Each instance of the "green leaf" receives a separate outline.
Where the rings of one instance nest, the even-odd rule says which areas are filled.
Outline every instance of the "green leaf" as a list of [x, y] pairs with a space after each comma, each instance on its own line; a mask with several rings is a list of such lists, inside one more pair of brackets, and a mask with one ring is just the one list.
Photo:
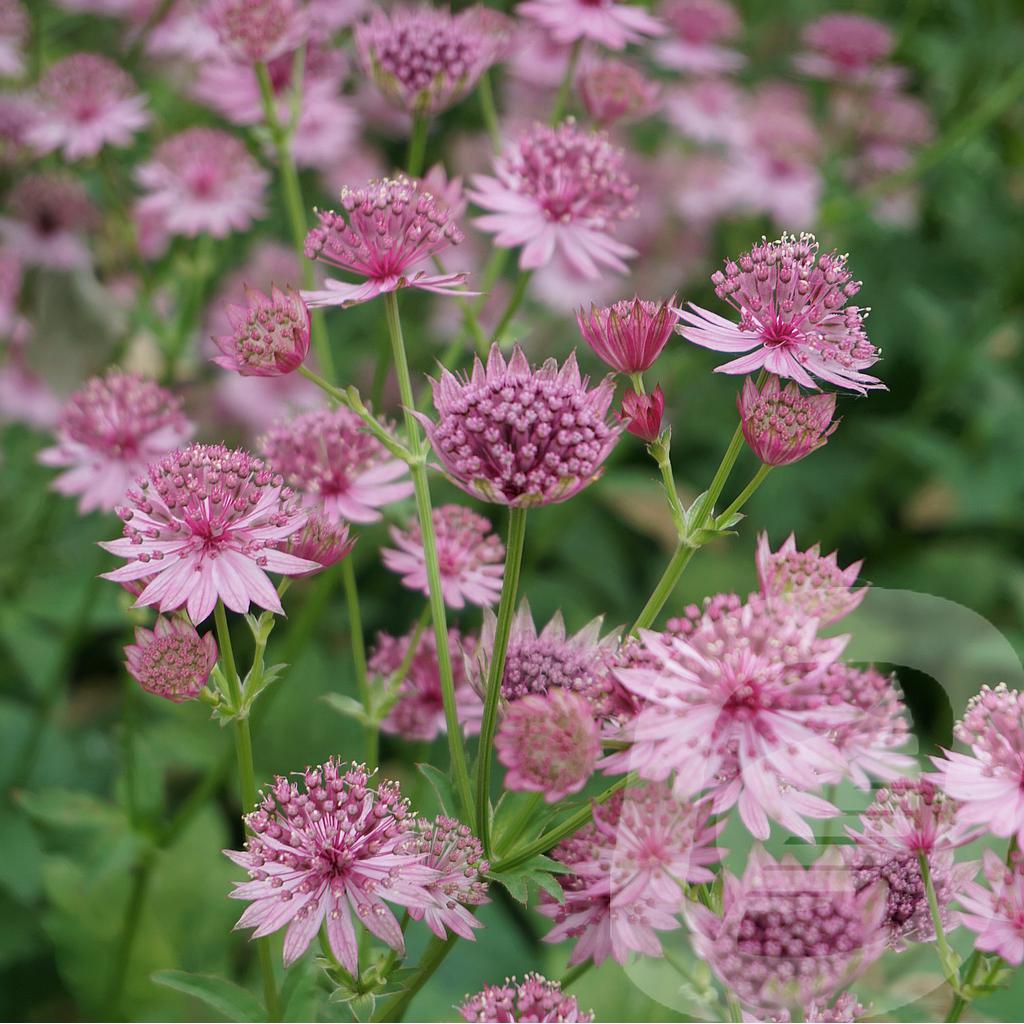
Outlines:
[[434, 766], [426, 763], [417, 763], [416, 767], [427, 780], [434, 791], [443, 813], [456, 818], [458, 804], [451, 781], [447, 774]]
[[120, 809], [85, 792], [54, 788], [35, 792], [19, 791], [16, 795], [16, 800], [29, 816], [45, 825], [58, 828], [81, 829], [115, 829], [128, 827], [128, 821]]
[[151, 977], [154, 982], [195, 997], [231, 1021], [240, 1022], [256, 1022], [266, 1018], [262, 1004], [247, 990], [226, 979], [214, 975], [196, 974], [174, 970], [164, 970], [153, 973]]
[[554, 876], [558, 874], [572, 874], [573, 869], [544, 855], [537, 855], [518, 867], [502, 872], [490, 872], [486, 877], [504, 886], [512, 897], [524, 905], [528, 903], [530, 885], [534, 885], [548, 893], [560, 902], [564, 902], [564, 895], [561, 885]]
[[368, 727], [372, 724], [369, 719], [362, 704], [348, 695], [337, 693], [327, 693], [321, 698], [329, 707], [346, 717], [350, 718]]
[[35, 831], [24, 815], [13, 808], [7, 808], [0, 804], [0, 833], [3, 837], [3, 856], [0, 860], [0, 887], [4, 888], [20, 903], [27, 904], [35, 898], [41, 888], [41, 867], [43, 850]]

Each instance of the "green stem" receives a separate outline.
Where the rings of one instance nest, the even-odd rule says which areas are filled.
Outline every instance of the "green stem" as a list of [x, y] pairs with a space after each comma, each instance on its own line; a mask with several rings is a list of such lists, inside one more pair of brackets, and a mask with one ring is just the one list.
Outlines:
[[925, 886], [927, 900], [936, 937], [943, 974], [951, 985], [955, 985], [957, 980], [955, 976], [950, 974], [951, 951], [945, 934], [927, 855], [924, 851], [919, 851], [918, 856], [919, 870]]
[[733, 502], [717, 518], [717, 523], [724, 525], [735, 513], [739, 512], [749, 499], [758, 489], [773, 467], [763, 463], [750, 481]]
[[715, 503], [719, 498], [744, 444], [742, 425], [738, 424], [708, 489], [703, 499], [699, 515], [694, 523], [694, 531], [706, 524], [713, 511]]
[[502, 138], [499, 120], [490, 73], [490, 70], [484, 72], [478, 83], [477, 90], [481, 111], [493, 150], [496, 154], [500, 153], [502, 148]]
[[[677, 534], [681, 538], [685, 536], [686, 530], [685, 513], [679, 498], [671, 462], [669, 432], [665, 431], [654, 443], [648, 445], [648, 452], [654, 459], [659, 467], [666, 496]], [[639, 387], [643, 389], [642, 380]], [[636, 393], [642, 393], [642, 389]]]
[[[533, 819], [543, 799], [543, 793], [532, 793], [529, 798], [523, 801], [523, 805], [518, 814], [500, 830], [501, 849], [496, 850], [499, 854], [508, 852], [509, 847], [514, 846], [527, 823]], [[509, 840], [506, 846], [505, 840]]]
[[426, 151], [428, 128], [428, 118], [422, 114], [416, 114], [413, 120], [412, 133], [409, 140], [406, 164], [407, 175], [412, 178], [419, 178], [423, 173]]
[[113, 965], [113, 971], [105, 998], [105, 1009], [112, 1020], [120, 1019], [119, 1011], [129, 967], [154, 866], [155, 851], [151, 849], [144, 853], [133, 867], [130, 892]]
[[[358, 693], [368, 716], [372, 719], [372, 698], [368, 678], [365, 642], [358, 588], [352, 558], [344, 558], [341, 570], [349, 620], [352, 655]], [[379, 739], [377, 726], [367, 727], [366, 744], [366, 762], [371, 771], [378, 765], [378, 751]]]
[[457, 937], [453, 932], [445, 941], [434, 937], [425, 950], [413, 975], [407, 980], [403, 989], [381, 1003], [371, 1019], [376, 1022], [401, 1022], [412, 1000], [445, 959], [457, 941]]
[[592, 958], [587, 960], [568, 969], [562, 977], [560, 981], [560, 988], [564, 991], [571, 986], [591, 969], [594, 965]]
[[508, 303], [492, 335], [496, 342], [500, 343], [505, 331], [519, 307], [525, 295], [526, 290], [534, 271], [521, 269], [517, 277]]
[[490, 799], [491, 755], [497, 720], [508, 643], [514, 614], [525, 541], [526, 509], [513, 507], [509, 511], [505, 567], [496, 626], [487, 679], [476, 769], [476, 827], [484, 847], [485, 857], [491, 859], [492, 855]]
[[573, 45], [570, 52], [566, 70], [559, 88], [551, 115], [550, 124], [557, 125], [562, 119], [566, 111], [582, 46], [582, 40], [577, 40]]
[[636, 634], [639, 630], [650, 628], [670, 596], [697, 549], [685, 543], [680, 543], [677, 548], [657, 585], [632, 627], [631, 632]]
[[212, 264], [214, 241], [211, 236], [203, 235], [196, 240], [191, 260], [184, 275], [182, 292], [179, 296], [178, 312], [173, 333], [164, 343], [164, 359], [163, 378], [166, 383], [172, 383], [175, 377], [178, 363], [186, 348], [201, 309]]

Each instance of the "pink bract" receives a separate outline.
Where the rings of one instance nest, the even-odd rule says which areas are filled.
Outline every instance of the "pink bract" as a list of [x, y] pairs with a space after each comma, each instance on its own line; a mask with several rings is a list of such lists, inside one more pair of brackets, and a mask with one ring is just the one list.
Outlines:
[[309, 352], [311, 327], [309, 312], [298, 293], [292, 289], [283, 292], [274, 285], [269, 296], [254, 289], [246, 289], [246, 306], [229, 305], [225, 313], [232, 333], [213, 338], [222, 355], [213, 358], [213, 362], [224, 369], [236, 372], [244, 376], [280, 376], [296, 371]]
[[623, 397], [621, 412], [618, 416], [628, 432], [650, 444], [657, 440], [660, 435], [664, 408], [664, 394], [659, 384], [650, 394], [639, 394], [631, 389]]
[[639, 6], [629, 3], [617, 3], [612, 0], [526, 0], [515, 9], [518, 14], [537, 23], [559, 44], [567, 45], [582, 40], [589, 40], [612, 50], [621, 50], [631, 43], [643, 42], [645, 37], [660, 36], [666, 31], [663, 23]]
[[146, 692], [177, 703], [195, 699], [205, 686], [217, 660], [218, 648], [212, 631], [201, 637], [190, 623], [181, 618], [170, 619], [158, 617], [153, 630], [135, 627], [135, 643], [124, 648], [127, 670]]
[[663, 350], [677, 321], [677, 315], [673, 308], [676, 299], [674, 295], [670, 300], [659, 302], [640, 299], [622, 300], [600, 310], [592, 305], [588, 314], [582, 309], [577, 311], [576, 318], [583, 338], [598, 357], [614, 370], [624, 374], [643, 373], [651, 367]]
[[989, 884], [988, 888], [971, 882], [959, 901], [965, 912], [960, 915], [961, 922], [977, 935], [975, 945], [978, 950], [998, 954], [1011, 966], [1019, 966], [1024, 960], [1024, 856], [1018, 851], [1013, 854], [1007, 866], [992, 850], [985, 850], [983, 856], [984, 872]]
[[751, 378], [746, 378], [736, 401], [744, 437], [752, 452], [767, 466], [787, 465], [805, 458], [824, 445], [838, 426], [839, 420], [833, 420], [836, 398], [834, 394], [803, 395], [795, 383], [790, 380], [783, 388], [778, 377], [771, 375], [760, 389]]

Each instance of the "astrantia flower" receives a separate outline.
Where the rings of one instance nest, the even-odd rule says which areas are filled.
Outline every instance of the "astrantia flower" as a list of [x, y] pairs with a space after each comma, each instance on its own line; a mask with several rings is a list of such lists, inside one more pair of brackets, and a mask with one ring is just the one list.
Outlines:
[[846, 256], [818, 252], [818, 244], [812, 235], [803, 234], [798, 238], [786, 235], [773, 242], [765, 240], [712, 276], [717, 296], [734, 307], [740, 317], [739, 325], [691, 303], [688, 310], [679, 310], [683, 323], [676, 329], [684, 338], [710, 349], [728, 352], [751, 352], [716, 368], [717, 372], [743, 374], [763, 369], [812, 389], [818, 388], [815, 378], [835, 386], [861, 392], [883, 386], [879, 380], [862, 372], [877, 361], [880, 353], [869, 340], [862, 326], [867, 310], [845, 304], [859, 291], [860, 282], [854, 281], [846, 265]]
[[966, 912], [960, 914], [960, 922], [976, 934], [975, 947], [980, 950], [997, 954], [1015, 968], [1024, 962], [1024, 857], [1019, 851], [1015, 852], [1009, 865], [1004, 864], [991, 849], [983, 852], [983, 869], [990, 888], [971, 882], [959, 901]]
[[356, 538], [351, 536], [347, 524], [332, 522], [319, 512], [312, 512], [301, 530], [297, 531], [287, 538], [281, 546], [282, 550], [299, 558], [314, 563], [316, 567], [298, 575], [305, 576], [315, 575], [327, 568], [338, 563], [350, 553], [355, 543]]
[[276, 426], [260, 441], [260, 448], [272, 466], [283, 475], [290, 485], [314, 501], [330, 521], [375, 522], [381, 518], [380, 508], [410, 496], [413, 491], [406, 464], [390, 455], [381, 443], [363, 430], [362, 419], [344, 407], [305, 413], [288, 422]]
[[655, 110], [659, 93], [658, 85], [644, 76], [638, 68], [620, 59], [607, 59], [590, 63], [577, 76], [576, 87], [586, 111], [599, 126], [606, 127], [614, 123], [632, 121], [646, 116]]
[[961, 815], [964, 823], [982, 825], [999, 837], [1016, 836], [1017, 845], [1024, 846], [1024, 694], [1001, 683], [993, 689], [985, 685], [969, 702], [963, 718], [954, 729], [955, 738], [971, 748], [971, 756], [946, 750], [944, 758], [934, 758], [945, 793], [962, 802]]
[[483, 877], [490, 868], [484, 857], [482, 845], [467, 826], [449, 817], [440, 816], [432, 821], [417, 819], [411, 822], [410, 836], [399, 848], [400, 853], [421, 855], [423, 864], [437, 872], [437, 878], [425, 887], [435, 900], [435, 906], [409, 906], [409, 915], [414, 920], [424, 920], [433, 933], [443, 940], [448, 937], [448, 930], [465, 939], [475, 940], [474, 929], [482, 927], [482, 923], [465, 908], [488, 903], [487, 884]]
[[266, 62], [301, 45], [306, 29], [305, 11], [296, 0], [207, 0], [203, 12], [206, 22], [215, 30], [222, 45], [237, 59], [251, 63]]
[[659, 384], [651, 394], [639, 394], [630, 389], [623, 397], [620, 419], [628, 432], [649, 443], [654, 442], [660, 434], [664, 408], [664, 394]]
[[524, 1022], [533, 1021], [556, 1022], [580, 1022], [588, 1024], [594, 1020], [594, 1013], [580, 1010], [576, 998], [562, 993], [559, 982], [551, 981], [536, 973], [529, 973], [520, 984], [515, 977], [507, 978], [503, 985], [488, 985], [480, 992], [465, 999], [458, 1009], [464, 1020], [471, 1022]]
[[145, 194], [137, 203], [140, 216], [155, 218], [170, 234], [194, 237], [205, 234], [221, 239], [233, 231], [244, 231], [265, 213], [264, 194], [270, 176], [250, 155], [241, 140], [226, 132], [210, 128], [197, 127], [186, 130], [167, 139], [158, 146], [151, 159], [138, 167], [135, 175]]
[[824, 15], [805, 28], [803, 38], [811, 52], [798, 55], [794, 62], [802, 72], [820, 78], [843, 80], [860, 79], [889, 54], [893, 46], [893, 37], [888, 27], [876, 19], [852, 13], [833, 13]]
[[542, 892], [539, 912], [553, 919], [554, 926], [544, 939], [555, 944], [571, 937], [576, 940], [570, 959], [572, 966], [592, 958], [596, 965], [611, 957], [624, 964], [631, 952], [658, 957], [663, 952], [656, 932], [679, 929], [678, 913], [683, 905], [682, 883], [707, 883], [715, 879], [708, 867], [720, 860], [723, 853], [715, 844], [723, 823], [711, 825], [709, 804], [679, 803], [664, 783], [646, 783], [616, 794], [606, 804], [593, 807], [593, 822], [557, 846], [549, 855], [572, 871], [561, 879], [565, 894], [564, 903]]
[[631, 215], [638, 189], [626, 171], [624, 152], [610, 142], [604, 133], [584, 131], [570, 118], [555, 128], [538, 124], [523, 134], [494, 160], [495, 176], [474, 175], [470, 199], [489, 213], [473, 221], [483, 231], [495, 234], [494, 244], [507, 248], [522, 247], [519, 261], [520, 269], [536, 269], [550, 264], [558, 250], [577, 273], [592, 280], [600, 276], [602, 266], [625, 274], [628, 269], [624, 260], [636, 255], [635, 249], [611, 237], [617, 222]]
[[584, 696], [562, 687], [554, 687], [544, 694], [529, 694], [513, 702], [503, 714], [494, 743], [498, 759], [507, 769], [504, 785], [507, 790], [538, 792], [551, 804], [581, 789], [594, 771], [601, 752], [597, 726], [590, 703]]
[[236, 927], [254, 929], [253, 938], [260, 938], [287, 926], [283, 950], [284, 964], [292, 964], [314, 940], [324, 922], [331, 951], [349, 972], [358, 974], [358, 944], [352, 917], [399, 954], [405, 953], [402, 929], [387, 903], [427, 910], [437, 903], [426, 887], [438, 880], [438, 872], [422, 863], [423, 854], [400, 852], [411, 835], [408, 801], [402, 798], [397, 782], [383, 781], [374, 789], [365, 767], [334, 760], [305, 771], [301, 786], [278, 775], [268, 794], [244, 821], [253, 835], [246, 843], [246, 851], [224, 851], [230, 859], [247, 870], [251, 880], [237, 885], [231, 897], [251, 901]]
[[212, 360], [217, 365], [245, 376], [279, 376], [293, 372], [302, 364], [309, 351], [311, 326], [309, 312], [298, 293], [290, 288], [283, 292], [274, 285], [269, 296], [254, 289], [246, 289], [246, 306], [230, 305], [225, 312], [233, 333], [213, 338], [222, 354]]
[[11, 216], [0, 217], [0, 238], [20, 255], [24, 264], [66, 270], [87, 266], [91, 258], [81, 235], [96, 221], [96, 209], [79, 179], [60, 173], [26, 174], [15, 184], [7, 198], [6, 206]]
[[432, 274], [420, 264], [463, 240], [463, 235], [453, 221], [449, 210], [418, 182], [403, 177], [370, 182], [364, 187], [342, 190], [340, 200], [344, 212], [318, 211], [320, 226], [308, 232], [305, 247], [306, 256], [366, 278], [358, 285], [327, 278], [324, 290], [304, 292], [303, 297], [311, 307], [350, 306], [408, 286], [431, 292], [450, 293], [465, 281], [466, 274]]
[[[504, 566], [505, 547], [493, 531], [489, 520], [459, 505], [445, 505], [432, 511], [440, 568], [442, 593], [446, 604], [453, 609], [462, 609], [467, 602], [486, 607], [496, 603], [500, 595]], [[388, 531], [398, 550], [387, 548], [381, 550], [382, 561], [387, 568], [401, 575], [403, 586], [429, 595], [425, 553], [418, 522], [411, 522], [405, 530], [394, 526]]]
[[179, 703], [195, 699], [205, 686], [217, 660], [218, 650], [212, 630], [201, 637], [190, 623], [179, 617], [172, 619], [158, 617], [153, 630], [135, 627], [135, 643], [124, 648], [127, 670], [146, 692]]
[[138, 93], [130, 76], [107, 58], [92, 53], [78, 53], [62, 59], [47, 70], [37, 89], [38, 109], [37, 118], [26, 139], [38, 152], [44, 154], [60, 148], [64, 160], [75, 161], [96, 155], [105, 145], [124, 147], [130, 145], [136, 133], [148, 123], [145, 97]]
[[737, 400], [743, 435], [749, 447], [766, 466], [787, 465], [805, 458], [824, 445], [838, 426], [839, 420], [833, 421], [836, 399], [834, 394], [803, 395], [794, 382], [790, 381], [783, 387], [778, 377], [771, 374], [760, 389], [750, 377], [746, 378]]
[[595, 480], [618, 438], [619, 428], [606, 419], [615, 390], [609, 378], [591, 390], [588, 379], [581, 376], [573, 353], [560, 368], [552, 358], [534, 370], [518, 345], [507, 363], [498, 346], [493, 345], [485, 366], [476, 358], [471, 376], [456, 376], [443, 367], [440, 379], [431, 382], [438, 422], [420, 417], [436, 454], [446, 472], [466, 492], [484, 501], [524, 508], [566, 501]]
[[533, 21], [550, 34], [556, 42], [565, 45], [581, 40], [590, 40], [612, 50], [621, 50], [631, 43], [643, 42], [644, 38], [663, 34], [665, 30], [663, 23], [638, 5], [627, 3], [617, 3], [613, 0], [527, 0], [516, 7], [516, 13]]
[[279, 614], [283, 612], [277, 593], [266, 572], [298, 576], [318, 567], [315, 563], [278, 550], [285, 539], [303, 527], [308, 515], [297, 506], [280, 476], [250, 454], [218, 445], [195, 444], [176, 451], [153, 463], [137, 488], [128, 491], [125, 505], [117, 510], [124, 522], [124, 538], [100, 545], [129, 563], [103, 576], [118, 583], [153, 577], [136, 601], [136, 606], [157, 605], [163, 613], [185, 606], [192, 621], [198, 624], [208, 616], [219, 598], [232, 611], [246, 613], [251, 603]]
[[884, 950], [885, 932], [880, 926], [885, 912], [885, 887], [879, 884], [856, 893], [851, 874], [834, 848], [807, 868], [788, 855], [777, 863], [759, 846], [751, 853], [742, 880], [726, 872], [721, 916], [695, 901], [687, 901], [686, 914], [696, 954], [707, 962], [729, 992], [760, 1015], [784, 1010], [792, 1012], [811, 1002], [830, 999], [870, 965]]
[[51, 484], [61, 495], [79, 495], [79, 510], [84, 514], [97, 509], [112, 510], [123, 501], [129, 488], [151, 463], [189, 440], [194, 429], [181, 411], [181, 400], [165, 389], [137, 374], [110, 369], [104, 376], [93, 378], [69, 398], [62, 411], [57, 430], [57, 444], [40, 452], [39, 460], [45, 465], [67, 469]]
[[422, 6], [397, 8], [388, 13], [375, 8], [369, 20], [355, 28], [356, 49], [364, 73], [374, 81], [382, 93], [391, 103], [414, 114], [436, 114], [457, 103], [471, 91], [480, 77], [498, 59], [501, 41], [474, 8], [455, 14], [447, 10]]
[[674, 295], [670, 300], [659, 302], [640, 299], [623, 300], [601, 309], [592, 306], [588, 315], [583, 309], [577, 310], [576, 319], [584, 339], [599, 358], [614, 370], [624, 374], [642, 373], [650, 368], [664, 349], [678, 318], [673, 306], [676, 300]]
[[0, 77], [7, 78], [19, 77], [24, 69], [24, 49], [29, 30], [29, 19], [26, 11], [19, 0], [0, 0]]
[[740, 19], [734, 7], [725, 0], [674, 0], [664, 5], [662, 13], [669, 28], [669, 38], [656, 44], [653, 51], [656, 60], [665, 68], [691, 74], [703, 75], [730, 72], [743, 66], [745, 59], [741, 54], [718, 44], [737, 35], [741, 27]]

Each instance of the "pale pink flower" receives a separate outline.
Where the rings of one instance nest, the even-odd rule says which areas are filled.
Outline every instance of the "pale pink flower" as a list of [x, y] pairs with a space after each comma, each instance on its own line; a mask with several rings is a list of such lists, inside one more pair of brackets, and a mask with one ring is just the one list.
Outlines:
[[624, 374], [638, 374], [650, 369], [663, 350], [677, 321], [677, 314], [673, 308], [676, 296], [668, 300], [657, 302], [640, 299], [622, 300], [602, 309], [591, 306], [589, 314], [582, 309], [577, 311], [576, 318], [583, 338], [599, 358], [614, 370]]
[[741, 88], [730, 81], [715, 77], [706, 77], [674, 86], [666, 93], [664, 108], [666, 120], [686, 138], [702, 144], [719, 144], [735, 147], [744, 146], [749, 140], [750, 132], [747, 117], [748, 98]]
[[260, 442], [260, 449], [273, 467], [284, 476], [291, 486], [312, 500], [333, 523], [342, 520], [358, 523], [377, 522], [381, 517], [380, 508], [409, 497], [414, 492], [406, 464], [390, 455], [381, 443], [363, 430], [363, 422], [355, 413], [344, 407], [305, 413], [288, 422], [274, 426]]
[[441, 294], [454, 292], [466, 279], [465, 273], [432, 274], [421, 264], [464, 239], [449, 210], [418, 182], [401, 177], [369, 182], [365, 187], [342, 189], [340, 200], [344, 213], [318, 211], [320, 224], [306, 235], [305, 256], [364, 277], [364, 281], [355, 285], [328, 278], [323, 289], [302, 293], [310, 307], [349, 306], [407, 286]]
[[253, 64], [269, 61], [289, 51], [295, 50], [302, 42], [307, 30], [306, 11], [297, 0], [205, 0], [203, 14], [206, 21], [216, 32], [221, 43], [235, 59]]
[[829, 13], [806, 26], [802, 38], [810, 51], [796, 56], [794, 63], [803, 73], [820, 78], [842, 80], [861, 80], [889, 55], [893, 46], [893, 37], [888, 27], [874, 18], [852, 13]]
[[631, 389], [624, 395], [619, 418], [628, 432], [649, 443], [653, 443], [659, 437], [664, 413], [664, 394], [659, 384], [650, 394], [639, 394]]
[[1013, 967], [1018, 967], [1024, 960], [1024, 856], [1016, 850], [1009, 865], [1003, 863], [991, 849], [983, 852], [983, 866], [989, 889], [971, 881], [959, 901], [965, 912], [959, 915], [961, 923], [976, 934], [975, 946], [978, 950], [997, 954]]
[[21, 259], [14, 250], [0, 249], [0, 339], [13, 339], [24, 333], [23, 321], [18, 311], [18, 306], [24, 277]]
[[[459, 505], [446, 505], [432, 510], [444, 601], [450, 608], [461, 609], [468, 603], [486, 607], [497, 603], [500, 594], [503, 574], [505, 549], [488, 520]], [[387, 568], [401, 575], [403, 586], [429, 595], [425, 553], [418, 522], [412, 521], [405, 530], [394, 525], [388, 531], [396, 548], [384, 548], [381, 552], [382, 561]]]
[[863, 371], [878, 361], [879, 353], [862, 328], [866, 310], [846, 304], [861, 288], [846, 268], [846, 257], [832, 253], [818, 254], [818, 244], [811, 234], [796, 238], [785, 234], [775, 242], [765, 240], [712, 276], [717, 296], [734, 307], [740, 318], [738, 325], [690, 302], [688, 310], [678, 310], [683, 323], [676, 329], [686, 339], [716, 351], [751, 353], [717, 367], [716, 372], [743, 374], [759, 370], [789, 378], [806, 387], [817, 390], [816, 377], [828, 384], [862, 393], [884, 385]]
[[264, 195], [270, 176], [250, 155], [241, 140], [226, 132], [210, 128], [189, 128], [167, 139], [158, 146], [151, 159], [137, 167], [136, 176], [145, 193], [137, 205], [140, 215], [162, 221], [169, 234], [191, 237], [207, 234], [217, 238], [225, 237], [233, 231], [244, 231], [265, 214]]
[[669, 29], [669, 38], [655, 44], [653, 52], [655, 58], [664, 68], [696, 75], [720, 74], [738, 70], [747, 62], [740, 53], [718, 44], [738, 36], [742, 26], [740, 18], [734, 6], [725, 0], [671, 0], [663, 5], [661, 13]]
[[102, 576], [119, 583], [153, 577], [135, 602], [137, 607], [157, 605], [162, 613], [185, 607], [193, 623], [203, 622], [219, 599], [234, 612], [247, 613], [251, 603], [282, 615], [279, 597], [266, 572], [297, 576], [316, 568], [316, 564], [279, 550], [283, 541], [303, 526], [307, 516], [292, 499], [281, 478], [248, 453], [218, 445], [193, 444], [153, 463], [137, 488], [128, 492], [125, 505], [117, 510], [124, 522], [124, 539], [101, 543], [102, 548], [128, 560], [127, 564]]
[[19, 78], [24, 71], [24, 50], [29, 31], [29, 21], [27, 13], [19, 0], [0, 0], [0, 78]]
[[122, 503], [128, 490], [153, 462], [187, 442], [193, 434], [193, 426], [182, 413], [182, 400], [155, 383], [138, 375], [111, 368], [105, 375], [91, 379], [68, 399], [61, 412], [55, 445], [40, 451], [38, 458], [44, 465], [65, 469], [50, 486], [65, 496], [79, 496], [79, 511], [84, 514], [97, 510], [111, 511]]
[[316, 567], [298, 575], [303, 577], [316, 575], [341, 561], [350, 553], [357, 539], [351, 536], [347, 524], [332, 522], [320, 513], [315, 511], [310, 513], [303, 528], [289, 536], [282, 544], [281, 550], [304, 560], [314, 563]]
[[73, 270], [88, 266], [92, 258], [82, 236], [96, 221], [96, 209], [83, 185], [78, 179], [59, 172], [26, 175], [17, 182], [6, 199], [6, 206], [11, 216], [0, 217], [0, 238], [17, 253], [25, 264], [59, 270]]
[[588, 63], [577, 76], [575, 85], [584, 107], [591, 118], [601, 127], [606, 127], [614, 123], [626, 123], [641, 119], [654, 112], [658, 105], [660, 90], [657, 83], [649, 79], [636, 67], [620, 59], [605, 59]]
[[61, 403], [47, 383], [28, 367], [21, 352], [15, 347], [0, 366], [0, 423], [23, 423], [34, 429], [48, 431], [55, 428], [61, 412]]
[[220, 374], [215, 378], [212, 411], [221, 423], [233, 430], [240, 428], [244, 434], [255, 442], [277, 423], [301, 413], [323, 408], [323, 393], [318, 386], [298, 374], [272, 378], [243, 377], [236, 374]]
[[245, 376], [279, 376], [294, 372], [303, 363], [309, 351], [311, 327], [309, 312], [298, 293], [290, 288], [283, 292], [274, 285], [269, 296], [254, 289], [246, 290], [246, 306], [230, 305], [225, 313], [233, 332], [213, 339], [222, 353], [212, 360], [218, 366]]
[[550, 263], [557, 250], [585, 277], [598, 278], [602, 267], [627, 273], [626, 259], [637, 255], [633, 248], [611, 237], [616, 223], [631, 215], [638, 189], [626, 170], [624, 150], [612, 144], [604, 133], [585, 131], [570, 118], [555, 127], [538, 124], [523, 133], [494, 160], [495, 175], [473, 175], [470, 199], [489, 213], [473, 221], [481, 230], [495, 235], [494, 244], [507, 248], [522, 247], [519, 263], [521, 269], [536, 269]]
[[463, 1020], [471, 1022], [527, 1022], [534, 1021], [590, 1024], [594, 1019], [593, 1011], [581, 1011], [575, 997], [562, 993], [559, 982], [551, 981], [536, 973], [529, 973], [519, 982], [515, 977], [507, 978], [503, 985], [487, 985], [481, 992], [466, 998], [458, 1008]]
[[624, 964], [632, 952], [654, 957], [663, 955], [657, 932], [679, 929], [678, 915], [684, 904], [683, 884], [711, 883], [715, 877], [710, 869], [725, 853], [715, 842], [724, 823], [711, 824], [709, 804], [678, 802], [664, 783], [637, 784], [613, 796], [605, 805], [594, 805], [592, 822], [556, 847], [549, 855], [571, 871], [561, 879], [565, 895], [564, 903], [543, 892], [538, 911], [554, 921], [554, 928], [543, 938], [552, 943], [576, 939], [569, 963], [575, 965], [592, 959], [597, 966], [610, 957]]
[[835, 394], [803, 395], [793, 380], [782, 386], [777, 376], [770, 375], [760, 389], [751, 377], [746, 378], [737, 399], [742, 431], [747, 444], [762, 463], [771, 466], [782, 466], [801, 460], [826, 444], [828, 438], [838, 426], [840, 420], [833, 420], [836, 402]]
[[161, 60], [177, 60], [200, 63], [221, 57], [223, 49], [216, 31], [207, 21], [202, 12], [191, 0], [175, 0], [161, 21], [151, 28], [144, 41], [144, 51], [148, 56]]
[[[536, 92], [536, 100], [551, 104], [546, 90], [556, 89], [564, 78], [568, 66], [571, 44], [558, 43], [550, 33], [531, 22], [518, 21], [508, 57], [508, 72], [518, 83]], [[536, 116], [543, 117], [542, 113], [538, 110]], [[510, 94], [515, 95], [516, 90], [510, 89]], [[510, 85], [518, 84], [514, 80]]]
[[614, 390], [609, 378], [591, 390], [572, 353], [560, 369], [553, 358], [534, 370], [518, 345], [507, 363], [498, 346], [493, 345], [485, 368], [477, 357], [471, 376], [458, 377], [443, 367], [440, 379], [431, 381], [438, 422], [421, 417], [426, 433], [446, 473], [466, 492], [485, 501], [517, 507], [530, 507], [566, 501], [595, 480], [618, 438], [619, 428], [606, 421]]
[[13, 168], [31, 158], [32, 154], [28, 144], [28, 134], [38, 117], [35, 104], [29, 95], [22, 93], [0, 93], [0, 168], [5, 169]]
[[613, 0], [527, 0], [517, 6], [516, 13], [535, 22], [559, 44], [567, 45], [583, 40], [595, 42], [611, 50], [623, 50], [628, 44], [643, 42], [645, 38], [664, 34], [665, 30], [663, 23], [640, 6], [629, 3], [617, 3]]
[[308, 0], [306, 5], [310, 22], [331, 35], [340, 30], [351, 27], [364, 16], [370, 5], [370, 0]]
[[177, 703], [195, 699], [204, 688], [217, 661], [218, 649], [212, 630], [201, 637], [190, 623], [178, 616], [172, 619], [159, 616], [153, 630], [135, 627], [135, 643], [124, 648], [127, 670], [146, 692]]
[[253, 929], [253, 939], [266, 936], [287, 926], [283, 949], [284, 964], [291, 965], [308, 947], [324, 925], [332, 953], [352, 975], [358, 974], [358, 941], [352, 917], [400, 955], [404, 954], [403, 931], [387, 903], [427, 910], [438, 902], [427, 887], [438, 880], [439, 872], [423, 864], [424, 854], [401, 852], [412, 835], [409, 807], [396, 782], [384, 781], [373, 787], [365, 767], [334, 759], [304, 772], [301, 786], [279, 776], [258, 805], [244, 820], [253, 837], [247, 839], [245, 852], [223, 851], [232, 861], [249, 871], [250, 881], [238, 884], [230, 896], [251, 902], [235, 927]]

